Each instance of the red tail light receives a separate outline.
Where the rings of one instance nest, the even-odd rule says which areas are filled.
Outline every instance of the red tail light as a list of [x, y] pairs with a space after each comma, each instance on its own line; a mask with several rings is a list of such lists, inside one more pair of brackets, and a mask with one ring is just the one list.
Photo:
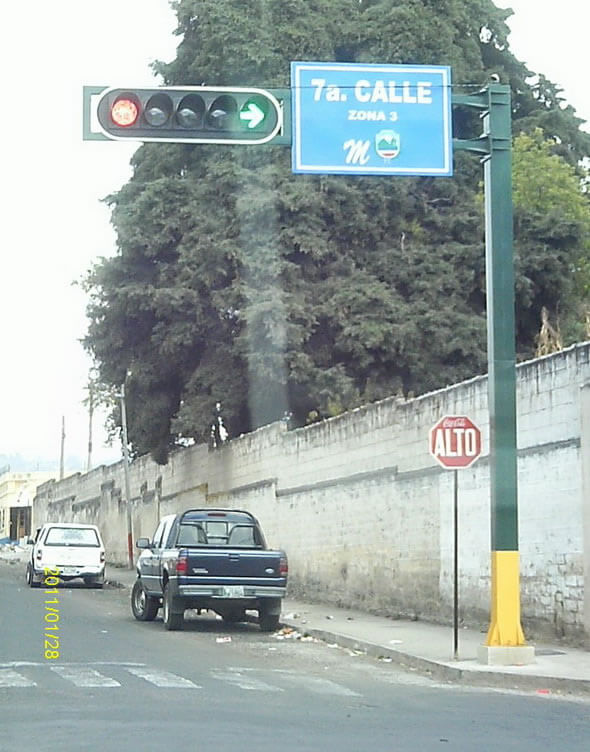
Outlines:
[[185, 556], [179, 556], [176, 563], [176, 574], [187, 574], [188, 570], [188, 558]]
[[279, 574], [286, 577], [288, 574], [288, 561], [286, 556], [281, 556], [279, 568]]

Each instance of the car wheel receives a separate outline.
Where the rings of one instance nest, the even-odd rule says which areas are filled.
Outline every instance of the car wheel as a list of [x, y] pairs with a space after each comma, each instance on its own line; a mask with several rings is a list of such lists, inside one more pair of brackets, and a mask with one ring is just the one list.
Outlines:
[[266, 632], [270, 632], [274, 631], [278, 628], [280, 615], [278, 614], [271, 614], [267, 613], [263, 612], [259, 612], [259, 624], [261, 631]]
[[131, 606], [134, 617], [140, 621], [152, 621], [156, 616], [159, 609], [159, 604], [158, 599], [148, 596], [139, 577], [135, 582], [132, 590], [131, 599]]
[[26, 581], [28, 585], [32, 588], [39, 587], [40, 583], [35, 581], [33, 568], [29, 562], [26, 569]]
[[164, 588], [163, 599], [163, 620], [165, 628], [170, 631], [182, 629], [184, 620], [184, 611], [179, 612], [174, 610], [176, 604], [175, 604], [170, 591], [170, 586], [168, 582]]

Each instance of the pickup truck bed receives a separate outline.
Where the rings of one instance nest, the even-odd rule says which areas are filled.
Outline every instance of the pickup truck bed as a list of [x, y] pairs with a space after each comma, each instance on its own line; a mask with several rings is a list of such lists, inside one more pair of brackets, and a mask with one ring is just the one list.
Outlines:
[[185, 609], [212, 610], [229, 623], [245, 620], [247, 610], [257, 610], [261, 629], [270, 632], [278, 626], [282, 600], [286, 591], [288, 568], [284, 551], [268, 549], [259, 523], [250, 513], [240, 510], [204, 508], [189, 510], [162, 518], [152, 541], [141, 537], [136, 544], [142, 551], [137, 564], [137, 579], [132, 592], [131, 605], [135, 618], [142, 621], [152, 621], [161, 607], [165, 627], [170, 630], [182, 629]]

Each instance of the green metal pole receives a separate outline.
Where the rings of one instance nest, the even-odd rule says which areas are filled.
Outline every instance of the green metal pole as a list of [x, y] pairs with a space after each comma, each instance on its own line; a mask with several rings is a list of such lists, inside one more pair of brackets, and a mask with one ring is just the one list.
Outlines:
[[487, 88], [488, 104], [484, 117], [484, 134], [489, 140], [489, 156], [484, 159], [488, 351], [488, 390], [490, 425], [490, 484], [491, 488], [492, 588], [491, 621], [486, 646], [523, 646], [525, 641], [520, 622], [520, 592], [518, 538], [516, 394], [515, 321], [511, 141], [511, 106], [510, 89], [507, 85], [493, 84]]
[[511, 143], [511, 117], [510, 90], [508, 86], [496, 84], [488, 86], [489, 108], [484, 117], [484, 135], [489, 136], [490, 154], [484, 161], [485, 195], [487, 305], [490, 438], [492, 525], [492, 550], [518, 551], [516, 428], [515, 322]]

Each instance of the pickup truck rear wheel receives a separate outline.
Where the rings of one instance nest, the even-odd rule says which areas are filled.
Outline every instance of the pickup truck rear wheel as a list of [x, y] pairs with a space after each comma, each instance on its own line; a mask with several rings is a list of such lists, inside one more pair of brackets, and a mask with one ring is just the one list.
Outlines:
[[266, 632], [271, 632], [276, 630], [279, 626], [279, 622], [280, 614], [272, 614], [261, 611], [259, 613], [259, 624], [261, 631]]
[[170, 586], [168, 582], [164, 588], [163, 599], [163, 620], [165, 628], [170, 631], [180, 630], [183, 628], [184, 616], [184, 611], [174, 610], [176, 605], [170, 591]]
[[159, 603], [158, 599], [150, 596], [146, 593], [143, 584], [139, 578], [135, 582], [132, 590], [131, 599], [131, 605], [133, 614], [136, 619], [140, 621], [152, 621], [156, 616], [159, 609]]

